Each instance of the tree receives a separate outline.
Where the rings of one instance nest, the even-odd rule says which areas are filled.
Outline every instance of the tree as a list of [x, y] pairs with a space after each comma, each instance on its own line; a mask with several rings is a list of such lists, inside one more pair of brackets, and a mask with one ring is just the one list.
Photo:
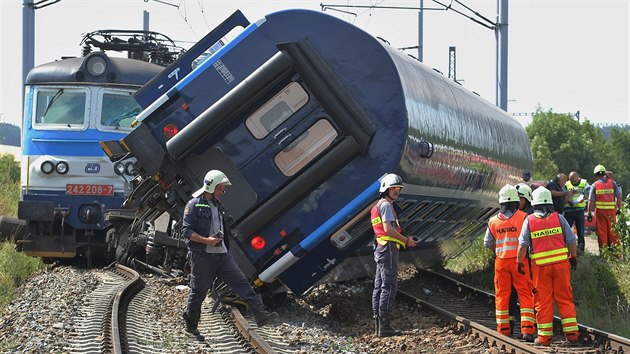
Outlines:
[[[572, 114], [564, 114], [556, 113], [551, 110], [545, 111], [538, 107], [531, 123], [526, 129], [534, 152], [535, 178], [540, 179], [550, 179], [559, 173], [567, 174], [572, 171], [576, 171], [586, 179], [593, 175], [593, 167], [605, 159], [605, 139], [600, 130], [587, 121], [581, 124], [573, 118]], [[549, 161], [538, 161], [543, 158]]]
[[612, 129], [610, 132], [610, 140], [607, 141], [605, 150], [608, 154], [604, 164], [607, 169], [614, 172], [614, 180], [621, 186], [626, 186], [626, 193], [630, 192], [627, 188], [629, 187], [630, 177], [630, 131], [617, 129]]

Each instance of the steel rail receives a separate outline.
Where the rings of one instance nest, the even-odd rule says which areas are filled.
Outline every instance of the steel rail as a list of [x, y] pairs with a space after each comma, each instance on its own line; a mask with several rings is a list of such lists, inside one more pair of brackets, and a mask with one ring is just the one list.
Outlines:
[[265, 340], [261, 338], [259, 334], [249, 324], [238, 309], [234, 306], [230, 306], [231, 315], [234, 320], [235, 325], [241, 334], [249, 343], [257, 353], [262, 354], [275, 354], [276, 352]]
[[[485, 333], [484, 339], [495, 340], [490, 344], [497, 345], [500, 343], [508, 348], [517, 352], [515, 353], [538, 353], [547, 351], [531, 351], [535, 349], [531, 344], [522, 342], [499, 334], [494, 330], [460, 316], [458, 316], [427, 302], [422, 300], [407, 292], [398, 290], [404, 296], [443, 315], [452, 319], [464, 327], [480, 334]], [[594, 343], [594, 347], [599, 347], [605, 350], [606, 353], [630, 353], [630, 339], [626, 338], [597, 329], [582, 324], [578, 324], [582, 344]], [[447, 275], [424, 269], [422, 271], [453, 282], [458, 288], [464, 288], [468, 291], [486, 296], [494, 300], [495, 296], [491, 293], [471, 286]], [[554, 327], [561, 327], [561, 320], [559, 316], [554, 316]], [[523, 351], [519, 352], [519, 347], [528, 347]], [[477, 330], [477, 326], [483, 327], [483, 330]], [[512, 347], [514, 343], [520, 346]]]
[[120, 321], [124, 321], [125, 319], [119, 317], [119, 314], [122, 309], [120, 304], [129, 296], [133, 296], [133, 291], [141, 282], [140, 275], [134, 270], [120, 264], [115, 264], [115, 271], [126, 276], [129, 280], [125, 284], [117, 293], [114, 298], [111, 309], [110, 334], [111, 339], [112, 353], [117, 354], [122, 354], [127, 352], [125, 349], [127, 346], [124, 339], [124, 333], [121, 337], [121, 331], [124, 327]]

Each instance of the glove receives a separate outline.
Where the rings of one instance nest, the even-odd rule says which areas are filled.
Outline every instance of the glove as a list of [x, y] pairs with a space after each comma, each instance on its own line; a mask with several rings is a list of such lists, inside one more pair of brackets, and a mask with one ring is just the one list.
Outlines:
[[574, 272], [577, 268], [577, 258], [572, 257], [568, 259], [570, 260], [569, 261], [571, 266], [571, 270], [574, 270]]
[[592, 213], [589, 212], [587, 216], [587, 220], [588, 222], [592, 222], [593, 218], [593, 217]]
[[620, 215], [621, 213], [621, 209], [617, 209], [616, 211], [616, 215]]
[[520, 262], [518, 264], [518, 273], [523, 274], [521, 275], [525, 275], [524, 267], [524, 263]]

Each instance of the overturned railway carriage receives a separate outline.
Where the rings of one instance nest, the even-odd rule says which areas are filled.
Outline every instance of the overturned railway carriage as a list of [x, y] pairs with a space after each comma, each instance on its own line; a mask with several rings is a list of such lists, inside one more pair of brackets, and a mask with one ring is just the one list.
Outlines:
[[[138, 257], [165, 268], [180, 267], [186, 249], [178, 232], [184, 207], [210, 168], [224, 171], [233, 183], [223, 200], [232, 218], [231, 248], [245, 272], [260, 284], [284, 284], [296, 293], [302, 293], [335, 268], [336, 276], [355, 270], [356, 262], [341, 262], [355, 257], [373, 239], [368, 212], [378, 197], [379, 178], [392, 171], [404, 179], [399, 216], [406, 234], [418, 236], [420, 246], [405, 253], [408, 259], [427, 266], [460, 252], [484, 229], [488, 218], [497, 211], [496, 193], [504, 183], [515, 183], [523, 170], [532, 168], [532, 156], [525, 130], [506, 113], [400, 51], [345, 22], [322, 13], [300, 10], [276, 12], [252, 24], [237, 12], [134, 95], [144, 110], [137, 118], [142, 123], [123, 141], [101, 143], [114, 161], [124, 156], [136, 157], [136, 188], [127, 202], [131, 209], [110, 211], [110, 218], [119, 234], [118, 258]], [[242, 26], [242, 32], [200, 63], [196, 58], [234, 28]], [[166, 232], [156, 231], [154, 220], [166, 211], [172, 218]]]

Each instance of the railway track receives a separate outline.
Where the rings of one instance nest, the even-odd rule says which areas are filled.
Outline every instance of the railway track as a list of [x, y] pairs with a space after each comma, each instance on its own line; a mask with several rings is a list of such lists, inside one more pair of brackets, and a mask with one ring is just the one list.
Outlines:
[[[514, 338], [501, 335], [496, 331], [494, 299], [494, 295], [479, 289], [474, 288], [444, 275], [420, 269], [418, 274], [414, 279], [402, 281], [399, 285], [399, 296], [406, 298], [432, 310], [454, 321], [461, 329], [481, 338], [490, 345], [510, 353], [521, 354], [559, 353], [582, 354], [615, 354], [630, 353], [630, 339], [625, 338], [583, 325], [579, 325], [580, 333], [580, 345], [570, 347], [563, 337], [559, 317], [554, 324], [554, 342], [551, 347], [542, 347]], [[516, 333], [520, 330], [521, 325], [517, 324]]]
[[[75, 318], [78, 329], [68, 341], [65, 351], [71, 353], [169, 353], [175, 350], [186, 350], [178, 346], [187, 339], [164, 338], [173, 334], [165, 333], [154, 327], [147, 315], [151, 297], [155, 296], [150, 288], [146, 288], [142, 279], [135, 270], [119, 264], [114, 264], [104, 269], [95, 271], [101, 281]], [[283, 341], [282, 337], [276, 330], [258, 328], [251, 316], [244, 316], [237, 306], [218, 306], [213, 313], [214, 301], [210, 296], [204, 301], [199, 329], [206, 337], [206, 341], [198, 343], [198, 350], [202, 352], [225, 353], [258, 353], [262, 354], [283, 353], [293, 353], [296, 351]], [[174, 341], [174, 347], [164, 344]]]

